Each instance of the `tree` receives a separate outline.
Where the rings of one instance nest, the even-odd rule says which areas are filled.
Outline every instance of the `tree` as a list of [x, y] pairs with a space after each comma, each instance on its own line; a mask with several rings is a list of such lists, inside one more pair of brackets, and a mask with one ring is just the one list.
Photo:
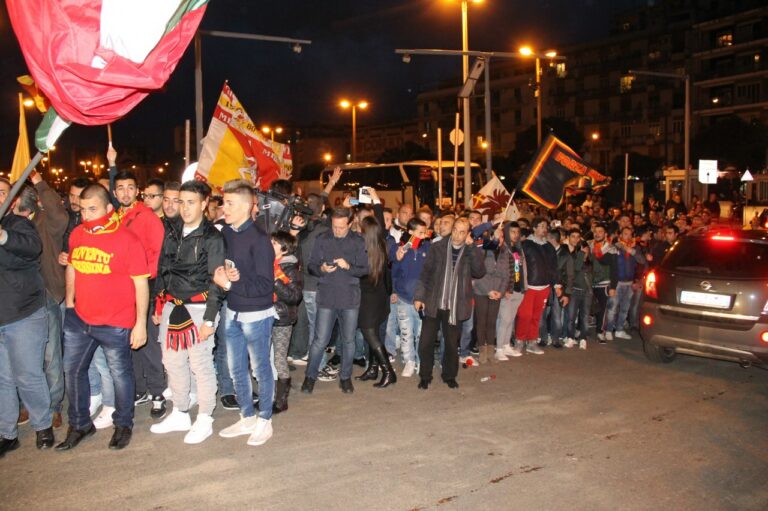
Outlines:
[[412, 141], [408, 141], [400, 147], [384, 150], [381, 155], [376, 159], [376, 163], [390, 163], [417, 160], [431, 160], [436, 158], [433, 153], [423, 146]]
[[692, 161], [694, 162], [700, 159], [706, 159], [719, 160], [721, 169], [730, 164], [739, 169], [750, 168], [754, 170], [762, 169], [766, 163], [766, 148], [768, 144], [768, 126], [757, 121], [747, 122], [735, 115], [731, 115], [722, 119], [699, 131], [693, 142]]

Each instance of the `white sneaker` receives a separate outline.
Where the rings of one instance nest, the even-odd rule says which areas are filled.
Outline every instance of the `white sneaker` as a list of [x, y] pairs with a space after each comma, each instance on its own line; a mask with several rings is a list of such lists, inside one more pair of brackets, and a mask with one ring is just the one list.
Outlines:
[[411, 377], [414, 375], [415, 371], [415, 366], [416, 368], [415, 362], [411, 361], [407, 361], [402, 372], [402, 377]]
[[606, 339], [606, 337], [604, 333], [597, 333], [596, 338], [597, 336], [598, 341], [605, 341]]
[[171, 390], [170, 388], [166, 388], [162, 393], [163, 397], [168, 400], [172, 400], [173, 395]]
[[89, 416], [93, 416], [98, 410], [102, 403], [102, 394], [98, 394], [90, 396], [89, 412]]
[[606, 331], [605, 334], [605, 340], [608, 341], [613, 341], [613, 333], [609, 331]]
[[257, 425], [259, 417], [256, 415], [246, 418], [242, 418], [234, 424], [220, 431], [219, 436], [226, 438], [232, 438], [253, 433]]
[[461, 364], [465, 364], [469, 367], [475, 366], [479, 366], [480, 364], [478, 360], [470, 355], [471, 356], [464, 357], [460, 357], [459, 361], [460, 361]]
[[516, 357], [524, 356], [523, 355], [525, 348], [525, 343], [522, 341], [517, 341], [515, 346], [512, 350], [511, 356]]
[[183, 412], [176, 408], [174, 408], [172, 412], [162, 421], [151, 426], [150, 431], [156, 434], [162, 434], [180, 431], [189, 431], [192, 426], [189, 413]]
[[508, 361], [509, 359], [506, 355], [504, 351], [504, 349], [496, 349], [495, 354], [494, 356], [496, 360], [501, 361]]
[[294, 359], [293, 360], [293, 365], [296, 366], [306, 366], [308, 362], [308, 355], [306, 355], [300, 358]]
[[619, 339], [632, 339], [631, 335], [629, 335], [626, 331], [622, 330], [620, 330], [615, 332], [615, 337]]
[[268, 441], [273, 434], [271, 419], [264, 419], [259, 417], [255, 427], [247, 442], [247, 445], [254, 446], [262, 445]]
[[588, 349], [587, 348], [587, 343], [586, 339], [581, 339], [579, 342], [579, 349], [584, 350]]
[[105, 406], [102, 407], [101, 411], [97, 417], [93, 421], [94, 426], [98, 429], [105, 429], [113, 426], [113, 420], [112, 415], [115, 411], [114, 407]]
[[506, 344], [503, 348], [503, 351], [505, 355], [510, 356], [516, 356], [515, 354], [515, 350], [510, 344]]
[[576, 342], [575, 340], [571, 338], [567, 338], [564, 343], [564, 347], [568, 348], [572, 348], [576, 346]]
[[199, 444], [212, 435], [213, 431], [212, 425], [214, 420], [211, 416], [207, 414], [199, 413], [194, 423], [189, 431], [185, 436], [184, 441], [185, 444]]

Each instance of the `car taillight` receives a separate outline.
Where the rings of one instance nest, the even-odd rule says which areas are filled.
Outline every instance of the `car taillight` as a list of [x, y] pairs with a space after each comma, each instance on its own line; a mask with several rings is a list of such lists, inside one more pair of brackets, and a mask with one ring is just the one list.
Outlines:
[[768, 331], [762, 332], [760, 339], [763, 343], [767, 343], [768, 345]]
[[653, 317], [650, 315], [647, 314], [642, 317], [642, 322], [644, 326], [651, 326], [653, 323]]
[[658, 299], [658, 295], [656, 283], [657, 283], [657, 277], [655, 271], [651, 270], [646, 276], [644, 288], [645, 295], [651, 298]]
[[711, 239], [715, 241], [734, 241], [735, 239], [733, 235], [725, 234], [719, 232], [711, 236]]

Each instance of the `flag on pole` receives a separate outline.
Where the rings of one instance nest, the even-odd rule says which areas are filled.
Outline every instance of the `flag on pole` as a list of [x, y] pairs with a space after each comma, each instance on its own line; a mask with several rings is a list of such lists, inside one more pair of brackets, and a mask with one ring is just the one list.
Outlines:
[[575, 151], [554, 136], [550, 134], [539, 149], [533, 160], [527, 173], [520, 182], [519, 189], [541, 204], [554, 210], [561, 204], [565, 190], [575, 186], [598, 186], [608, 184], [610, 178], [601, 174], [587, 162], [580, 158]]
[[511, 197], [510, 194], [496, 175], [494, 174], [491, 180], [476, 193], [473, 197], [473, 209], [479, 211], [484, 214], [488, 214], [490, 217], [506, 208]]
[[17, 80], [22, 87], [32, 98], [38, 111], [42, 113], [46, 112], [50, 106], [50, 103], [47, 98], [37, 86], [33, 78], [29, 75], [24, 75], [17, 77]]
[[292, 170], [292, 161], [289, 146], [263, 137], [227, 83], [225, 82], [206, 136], [204, 139], [200, 157], [194, 178], [206, 182], [212, 187], [221, 189], [228, 180], [243, 179], [254, 185], [259, 185], [262, 190], [267, 190], [274, 180], [280, 178], [290, 178]]
[[205, 11], [207, 0], [6, 0], [8, 13], [32, 77], [50, 101], [58, 115], [67, 121], [85, 125], [103, 125], [119, 119], [126, 114], [152, 91], [160, 89], [168, 79], [195, 33]]
[[29, 145], [22, 94], [18, 94], [20, 116], [19, 121], [19, 134], [13, 160], [11, 171], [9, 177], [11, 183], [16, 182], [22, 175], [25, 169], [31, 160], [30, 156]]

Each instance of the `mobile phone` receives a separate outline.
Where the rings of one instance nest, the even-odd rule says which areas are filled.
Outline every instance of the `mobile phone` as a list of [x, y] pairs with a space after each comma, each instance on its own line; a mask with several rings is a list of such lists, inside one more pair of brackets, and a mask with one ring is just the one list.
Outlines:
[[327, 261], [325, 262], [326, 266], [332, 267], [336, 267], [337, 265], [338, 264], [334, 261]]
[[409, 250], [412, 246], [412, 242], [411, 241], [407, 241], [402, 247], [405, 251]]
[[225, 267], [228, 269], [235, 269], [236, 267], [234, 261], [233, 261], [229, 259], [225, 259]]

